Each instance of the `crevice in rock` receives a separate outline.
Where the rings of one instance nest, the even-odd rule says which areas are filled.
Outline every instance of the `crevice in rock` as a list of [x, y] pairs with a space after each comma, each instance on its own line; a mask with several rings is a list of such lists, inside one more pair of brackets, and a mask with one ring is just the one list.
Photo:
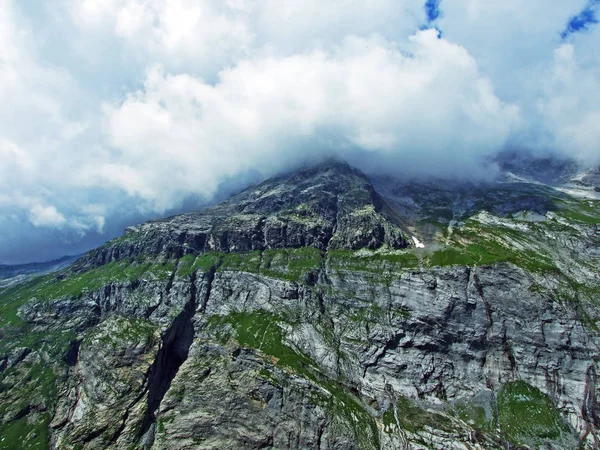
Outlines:
[[25, 407], [20, 410], [12, 417], [8, 421], [8, 423], [17, 421], [28, 415], [31, 411], [31, 405], [26, 405]]
[[478, 275], [474, 273], [473, 276], [473, 280], [474, 286], [485, 307], [486, 316], [488, 320], [488, 333], [494, 323], [492, 315], [492, 311], [491, 306], [487, 300], [484, 295], [483, 288], [480, 282]]
[[321, 315], [324, 316], [326, 312], [325, 307], [324, 300], [322, 292], [317, 292], [316, 295], [318, 303], [318, 308]]
[[[308, 280], [313, 282], [312, 287], [318, 283], [327, 285], [331, 285], [331, 280], [330, 280], [327, 272], [328, 270], [328, 261], [329, 255], [326, 249], [321, 251], [321, 261], [319, 269], [315, 271], [315, 279]], [[306, 283], [310, 285], [312, 284]]]
[[594, 365], [590, 365], [586, 373], [586, 378], [584, 400], [582, 407], [582, 416], [590, 423], [597, 427], [600, 426], [600, 409], [596, 397], [597, 377], [596, 370]]
[[266, 216], [261, 216], [258, 221], [254, 229], [255, 233], [251, 236], [251, 240], [250, 245], [252, 250], [258, 250], [262, 252], [266, 247], [265, 242], [266, 244]]
[[464, 293], [467, 304], [469, 304], [469, 299], [470, 301], [469, 294], [469, 287], [471, 283], [472, 275], [472, 271], [470, 267], [466, 265], [465, 270], [467, 278], [465, 285]]
[[363, 368], [363, 379], [366, 375], [367, 370], [371, 367], [377, 366], [380, 360], [386, 355], [388, 351], [397, 349], [400, 344], [401, 339], [406, 335], [402, 332], [396, 334], [389, 340], [385, 344], [383, 348], [375, 357], [373, 361], [365, 364]]
[[510, 344], [508, 341], [504, 341], [503, 344], [503, 352], [509, 361], [511, 373], [515, 372], [517, 368], [517, 364], [516, 359], [514, 355], [514, 353]]
[[106, 425], [92, 432], [84, 437], [83, 440], [84, 443], [88, 443], [92, 441], [103, 434], [108, 428], [108, 425]]
[[118, 428], [113, 435], [110, 440], [111, 443], [116, 443], [118, 439], [122, 433], [125, 428], [129, 414], [130, 409], [127, 409], [120, 424]]
[[157, 304], [148, 308], [145, 313], [144, 316], [146, 319], [150, 318], [155, 311], [159, 308], [163, 301], [164, 297], [166, 294], [161, 292], [160, 297], [160, 298]]
[[193, 319], [197, 305], [196, 286], [196, 272], [191, 275], [190, 298], [179, 315], [175, 319], [170, 327], [164, 332], [162, 340], [163, 344], [157, 354], [156, 359], [150, 371], [148, 383], [147, 410], [138, 436], [144, 436], [156, 419], [156, 412], [178, 371], [187, 358], [195, 333]]
[[[200, 312], [203, 313], [205, 312], [209, 298], [211, 294], [213, 281], [214, 281], [216, 271], [220, 263], [214, 266], [206, 273], [205, 288], [201, 301], [200, 308]], [[192, 284], [192, 295], [196, 297], [196, 291], [195, 278]]]
[[79, 340], [73, 340], [70, 344], [67, 352], [64, 357], [64, 360], [67, 365], [71, 367], [75, 366], [78, 360], [79, 352], [81, 341]]
[[132, 408], [142, 400], [147, 391], [145, 390], [139, 394], [127, 408], [124, 415], [120, 425], [111, 438], [110, 442], [116, 443], [118, 439], [121, 435], [125, 429], [130, 412]]
[[475, 287], [477, 292], [481, 298], [484, 298], [483, 288], [480, 283], [479, 277], [477, 274], [473, 274], [473, 278], [474, 284]]
[[335, 366], [337, 375], [340, 376], [340, 345], [341, 347], [340, 339], [337, 335], [335, 322], [328, 312], [327, 309], [323, 293], [320, 289], [315, 292], [317, 300], [317, 304], [319, 312], [319, 322], [323, 324], [324, 327], [322, 333], [323, 337], [328, 336], [327, 342], [334, 354], [335, 358]]
[[10, 361], [10, 355], [7, 355], [0, 359], [0, 374], [9, 367], [12, 367], [21, 362], [31, 353], [32, 353], [32, 349], [26, 347], [20, 350], [20, 351], [12, 361]]
[[325, 427], [321, 423], [318, 427], [317, 431], [316, 442], [316, 448], [320, 450], [323, 446], [323, 437], [325, 429]]
[[[82, 388], [81, 384], [75, 384], [75, 397], [70, 406], [68, 410], [67, 416], [59, 423], [58, 423], [52, 427], [56, 429], [61, 429], [71, 422], [72, 420], [78, 404], [80, 402], [82, 394]], [[69, 399], [71, 395], [67, 394], [67, 398]]]

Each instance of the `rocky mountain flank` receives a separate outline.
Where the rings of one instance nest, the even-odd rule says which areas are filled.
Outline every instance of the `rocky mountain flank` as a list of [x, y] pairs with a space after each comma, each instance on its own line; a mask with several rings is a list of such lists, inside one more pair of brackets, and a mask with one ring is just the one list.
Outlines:
[[0, 290], [0, 448], [123, 449], [215, 449], [304, 448], [327, 449], [599, 449], [598, 363], [600, 206], [593, 188], [575, 194], [566, 187], [513, 177], [485, 185], [403, 182], [386, 177], [373, 180], [345, 164], [332, 162], [263, 182], [212, 208], [128, 228], [124, 235], [81, 257], [71, 267]]

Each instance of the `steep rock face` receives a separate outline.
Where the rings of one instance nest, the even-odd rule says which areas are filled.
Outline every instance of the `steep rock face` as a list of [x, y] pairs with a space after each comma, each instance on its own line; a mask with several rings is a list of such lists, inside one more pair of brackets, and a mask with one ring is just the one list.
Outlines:
[[[329, 283], [310, 287], [257, 274], [223, 271], [214, 274], [209, 286], [210, 272], [193, 279], [177, 279], [172, 324], [163, 331], [162, 345], [177, 362], [176, 372], [165, 371], [153, 381], [151, 365], [160, 359], [151, 325], [144, 333], [122, 330], [113, 324], [122, 320], [112, 315], [84, 339], [73, 378], [78, 380], [62, 400], [73, 405], [69, 413], [57, 413], [53, 421], [58, 447], [77, 442], [88, 448], [104, 448], [146, 435], [146, 446], [182, 448], [265, 448], [377, 448], [376, 442], [420, 448], [424, 441], [437, 448], [460, 448], [460, 441], [489, 448], [501, 445], [501, 436], [474, 436], [472, 428], [452, 416], [452, 405], [479, 405], [494, 422], [494, 397], [504, 384], [521, 380], [548, 394], [563, 416], [581, 436], [590, 426], [581, 413], [584, 407], [588, 418], [596, 415], [595, 393], [593, 338], [583, 329], [574, 306], [560, 303], [530, 290], [534, 280], [524, 271], [508, 264], [478, 269], [452, 268], [398, 273], [385, 283], [374, 282], [371, 275], [354, 271], [325, 270], [320, 276]], [[399, 399], [419, 398], [422, 408], [432, 408], [433, 419], [411, 434], [395, 423]], [[173, 330], [186, 337], [179, 319], [184, 312], [193, 328], [179, 357]], [[149, 412], [149, 391], [164, 390]], [[575, 446], [577, 441], [566, 433], [558, 445]], [[143, 415], [154, 416], [142, 434]], [[129, 421], [138, 421], [134, 431], [123, 433]], [[353, 427], [353, 416], [359, 416], [358, 431]], [[112, 411], [101, 416], [108, 422], [98, 421], [99, 411]], [[119, 379], [125, 394], [112, 384]], [[344, 411], [350, 401], [357, 411]], [[151, 384], [168, 383], [158, 388]]]
[[[0, 442], [0, 448], [15, 448], [14, 442], [49, 444], [54, 449], [138, 448], [151, 449], [220, 448], [417, 449], [598, 448], [598, 305], [597, 262], [598, 234], [596, 205], [560, 197], [568, 208], [543, 211], [544, 200], [531, 220], [463, 209], [470, 201], [454, 202], [456, 219], [441, 224], [438, 238], [424, 243], [433, 249], [406, 248], [408, 230], [425, 240], [429, 235], [416, 219], [428, 214], [416, 201], [409, 219], [400, 219], [392, 206], [404, 200], [395, 186], [385, 202], [363, 176], [344, 165], [328, 165], [264, 183], [215, 208], [144, 225], [81, 258], [72, 269], [0, 292], [0, 322], [1, 430], [14, 444]], [[430, 201], [432, 218], [446, 204]], [[409, 195], [442, 195], [413, 188]], [[519, 200], [528, 188], [510, 187]]]
[[155, 325], [142, 319], [128, 320], [118, 316], [113, 316], [102, 322], [99, 326], [88, 333], [81, 345], [76, 366], [72, 369], [69, 380], [60, 394], [60, 400], [50, 425], [52, 429], [61, 431], [53, 435], [53, 446], [60, 448], [84, 447], [89, 448], [107, 448], [116, 444], [122, 447], [136, 445], [137, 439], [136, 430], [145, 412], [140, 399], [146, 395], [147, 379], [151, 367], [155, 360], [160, 341]]

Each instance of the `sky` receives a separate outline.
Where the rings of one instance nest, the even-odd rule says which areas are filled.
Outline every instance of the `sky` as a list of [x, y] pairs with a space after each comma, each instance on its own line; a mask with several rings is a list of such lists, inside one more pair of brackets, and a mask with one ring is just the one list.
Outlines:
[[600, 164], [600, 0], [545, 1], [541, 0], [369, 0], [65, 0], [0, 0], [0, 263], [18, 263], [79, 253], [122, 233], [126, 225], [187, 210], [224, 198], [228, 193], [292, 167], [335, 155], [359, 166], [378, 167], [399, 176], [486, 176], [492, 158], [506, 149], [572, 157], [584, 164]]

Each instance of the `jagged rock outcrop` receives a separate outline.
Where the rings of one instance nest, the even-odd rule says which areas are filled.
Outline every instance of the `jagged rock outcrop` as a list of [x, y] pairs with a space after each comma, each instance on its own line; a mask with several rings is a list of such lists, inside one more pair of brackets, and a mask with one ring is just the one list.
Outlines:
[[[214, 208], [140, 226], [80, 259], [70, 270], [0, 293], [0, 310], [3, 344], [8, 350], [0, 354], [0, 372], [5, 371], [0, 398], [9, 408], [0, 409], [1, 428], [16, 435], [12, 424], [44, 417], [50, 446], [63, 449], [139, 448], [150, 449], [220, 448], [415, 449], [597, 448], [598, 444], [598, 288], [593, 257], [600, 240], [591, 203], [581, 205], [586, 221], [569, 210], [537, 211], [532, 220], [463, 210], [452, 222], [443, 222], [436, 237], [429, 240], [431, 223], [420, 226], [425, 206], [414, 206], [407, 218], [398, 217], [399, 186], [389, 188], [387, 201], [374, 191], [367, 178], [344, 165], [330, 164], [263, 183]], [[19, 385], [17, 378], [48, 359], [57, 362], [46, 372], [55, 392], [43, 391], [28, 403], [22, 391], [36, 385], [37, 377]], [[426, 248], [406, 248], [411, 236], [425, 240]], [[22, 442], [34, 442], [33, 431], [27, 431]], [[521, 185], [513, 191], [518, 199], [527, 188]], [[580, 204], [567, 198], [569, 209]], [[430, 219], [441, 211], [432, 207]]]

